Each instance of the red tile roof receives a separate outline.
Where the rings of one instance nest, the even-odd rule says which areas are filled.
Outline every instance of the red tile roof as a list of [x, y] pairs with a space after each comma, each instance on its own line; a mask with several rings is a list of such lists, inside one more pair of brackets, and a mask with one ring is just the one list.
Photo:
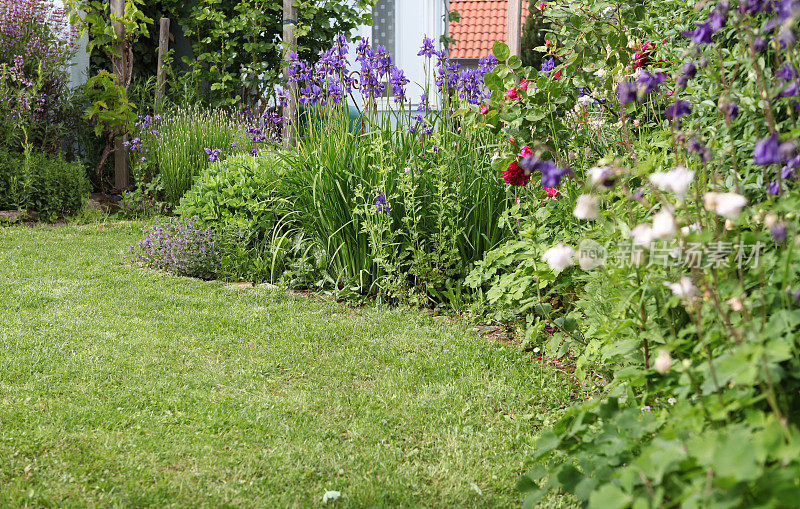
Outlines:
[[[493, 44], [496, 40], [507, 42], [507, 0], [450, 0], [449, 4], [451, 12], [456, 10], [461, 16], [460, 22], [451, 22], [449, 26], [449, 35], [456, 40], [449, 48], [451, 58], [480, 58], [491, 53]], [[528, 9], [528, 1], [522, 1], [522, 23], [524, 24]]]

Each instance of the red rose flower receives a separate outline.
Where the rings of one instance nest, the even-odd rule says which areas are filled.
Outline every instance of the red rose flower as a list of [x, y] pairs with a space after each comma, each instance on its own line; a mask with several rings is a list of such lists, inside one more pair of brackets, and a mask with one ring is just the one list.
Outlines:
[[525, 172], [515, 160], [509, 164], [507, 169], [502, 174], [503, 180], [508, 184], [512, 186], [524, 186], [528, 183], [530, 176], [526, 175]]
[[559, 194], [560, 194], [558, 190], [554, 188], [544, 187], [544, 191], [545, 191], [547, 196], [552, 198], [555, 197], [559, 196]]
[[520, 150], [518, 154], [519, 158], [523, 158], [532, 154], [532, 150], [528, 145], [524, 145]]
[[557, 80], [562, 76], [562, 72], [560, 69], [553, 74], [553, 80]]
[[481, 107], [480, 113], [483, 115], [484, 115], [488, 114], [489, 110], [487, 106], [485, 106], [485, 105]]
[[545, 10], [546, 6], [545, 2], [542, 2], [538, 4], [538, 9], [541, 11]]
[[527, 92], [530, 81], [526, 79], [523, 79], [518, 87]]
[[506, 97], [512, 100], [517, 100], [518, 98], [518, 91], [516, 86], [514, 87], [513, 87], [506, 93]]

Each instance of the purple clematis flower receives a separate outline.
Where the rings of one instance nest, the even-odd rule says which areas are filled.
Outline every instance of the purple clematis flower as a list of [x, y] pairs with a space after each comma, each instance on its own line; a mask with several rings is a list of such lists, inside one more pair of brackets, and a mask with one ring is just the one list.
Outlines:
[[714, 32], [709, 21], [706, 23], [696, 23], [696, 29], [691, 31], [683, 31], [682, 35], [691, 38], [692, 42], [699, 44], [706, 44], [711, 43], [711, 36]]
[[754, 148], [753, 157], [755, 164], [760, 165], [767, 165], [779, 163], [781, 161], [780, 152], [780, 144], [776, 133], [774, 133], [770, 136], [762, 139], [757, 142]]
[[665, 111], [665, 115], [667, 119], [677, 120], [686, 115], [692, 112], [692, 104], [686, 101], [678, 100], [675, 103], [667, 107]]

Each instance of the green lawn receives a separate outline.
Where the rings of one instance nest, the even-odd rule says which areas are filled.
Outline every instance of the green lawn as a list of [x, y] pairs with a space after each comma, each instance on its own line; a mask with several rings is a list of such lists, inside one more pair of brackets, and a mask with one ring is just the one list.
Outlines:
[[355, 309], [263, 288], [241, 289], [128, 267], [125, 255], [141, 233], [141, 223], [114, 223], [83, 226], [0, 227], [0, 506], [241, 507], [320, 506], [326, 490], [340, 491], [337, 506], [491, 506], [519, 507], [522, 498], [513, 486], [529, 464], [534, 432], [569, 402], [574, 388], [566, 376], [509, 347], [487, 341], [462, 326], [445, 325], [423, 313], [400, 309]]

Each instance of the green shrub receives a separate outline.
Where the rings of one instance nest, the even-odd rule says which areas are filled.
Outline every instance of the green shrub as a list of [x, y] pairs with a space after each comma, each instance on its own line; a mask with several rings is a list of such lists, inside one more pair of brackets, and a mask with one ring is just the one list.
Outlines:
[[64, 216], [77, 213], [83, 206], [91, 189], [84, 166], [79, 162], [67, 162], [62, 155], [35, 153], [28, 160], [23, 156], [14, 156], [0, 152], [0, 208], [18, 208], [38, 213], [41, 219], [51, 221]]
[[212, 164], [200, 174], [191, 190], [185, 194], [176, 210], [178, 214], [186, 218], [194, 217], [215, 229], [221, 259], [220, 277], [227, 280], [240, 280], [275, 283], [282, 282], [295, 287], [311, 286], [321, 280], [315, 272], [317, 266], [324, 261], [320, 252], [307, 240], [297, 220], [300, 216], [294, 209], [286, 178], [289, 171], [283, 161], [274, 154], [255, 156], [241, 154]]

